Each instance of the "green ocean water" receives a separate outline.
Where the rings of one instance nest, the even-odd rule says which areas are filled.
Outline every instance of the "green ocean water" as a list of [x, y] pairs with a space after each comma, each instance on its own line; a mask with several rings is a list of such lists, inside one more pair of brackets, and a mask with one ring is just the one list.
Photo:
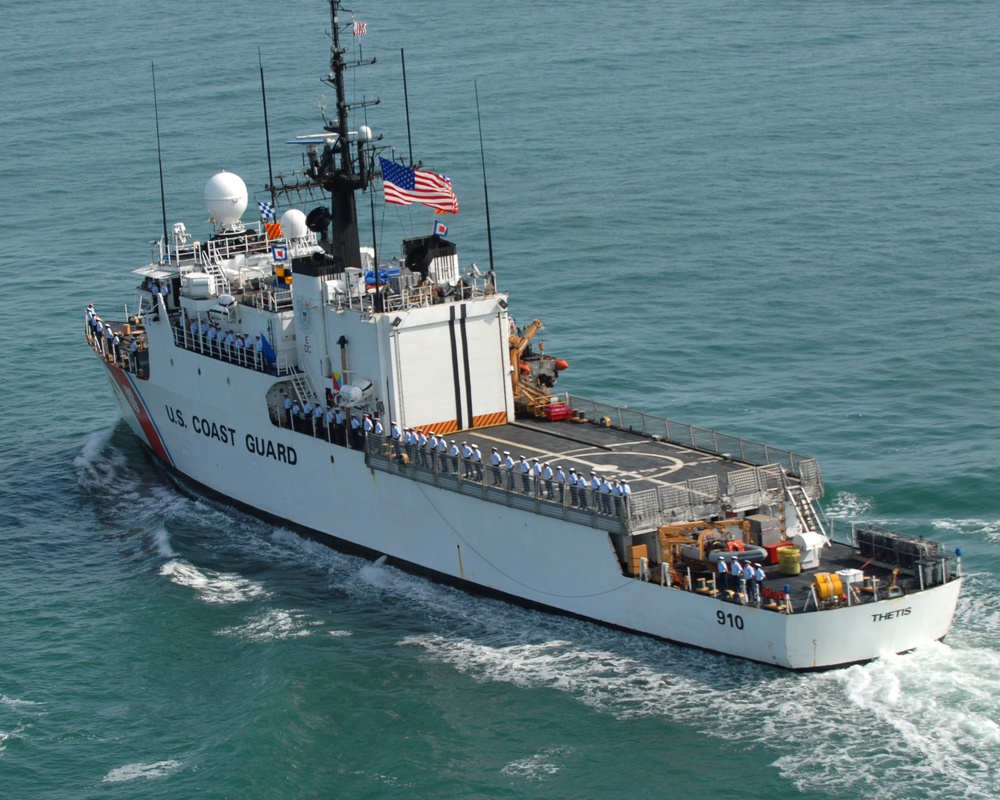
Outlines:
[[[239, 173], [255, 193], [267, 182], [257, 55], [264, 62], [276, 171], [300, 165], [286, 139], [314, 131], [334, 100], [327, 86], [329, 12], [321, 0], [217, 5], [3, 1], [0, 98], [4, 400], [0, 435], [0, 796], [14, 798], [529, 797], [994, 798], [1000, 791], [1000, 570], [997, 229], [1000, 13], [991, 2], [629, 3], [373, 3], [353, 10], [369, 34], [350, 43], [379, 63], [350, 73], [352, 96], [381, 99], [366, 121], [401, 153], [406, 147], [399, 48], [405, 49], [415, 157], [453, 178], [462, 212], [448, 223], [462, 263], [488, 264], [474, 81], [479, 90], [497, 273], [519, 322], [544, 319], [546, 351], [571, 362], [558, 388], [815, 455], [823, 466], [830, 516], [870, 520], [962, 548], [968, 582], [947, 641], [863, 667], [801, 677], [483, 600], [332, 551], [177, 488], [149, 461], [127, 429], [80, 333], [88, 301], [110, 314], [133, 300], [134, 276], [162, 231], [150, 64], [156, 67], [168, 215], [204, 239], [203, 184], [220, 168]], [[381, 253], [433, 223], [428, 212], [378, 207], [376, 233]]]

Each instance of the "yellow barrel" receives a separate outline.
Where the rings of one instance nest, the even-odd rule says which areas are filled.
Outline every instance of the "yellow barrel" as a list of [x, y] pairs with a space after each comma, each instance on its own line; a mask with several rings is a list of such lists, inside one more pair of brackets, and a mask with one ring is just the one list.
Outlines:
[[131, 327], [130, 323], [124, 323], [123, 326], [123, 332], [125, 336], [130, 336], [131, 334]]
[[843, 587], [841, 577], [835, 573], [817, 573], [814, 577], [814, 582], [818, 597], [825, 600], [831, 598], [840, 597], [843, 592]]
[[787, 575], [795, 575], [801, 572], [800, 558], [801, 552], [800, 548], [792, 546], [785, 546], [777, 549], [780, 574]]

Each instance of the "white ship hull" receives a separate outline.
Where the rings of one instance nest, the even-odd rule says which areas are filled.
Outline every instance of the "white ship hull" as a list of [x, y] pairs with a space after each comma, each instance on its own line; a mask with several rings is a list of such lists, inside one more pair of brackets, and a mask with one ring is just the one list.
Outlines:
[[[164, 342], [153, 351], [170, 355], [152, 368], [171, 377], [169, 388], [151, 380], [141, 381], [112, 365], [107, 365], [111, 384], [129, 426], [170, 469], [211, 492], [281, 523], [327, 540], [329, 544], [373, 557], [385, 555], [400, 567], [481, 592], [675, 642], [794, 670], [820, 669], [871, 660], [887, 654], [903, 652], [944, 637], [950, 627], [962, 579], [898, 598], [817, 613], [787, 615], [751, 606], [739, 606], [693, 592], [681, 591], [624, 576], [606, 531], [491, 503], [485, 509], [482, 500], [368, 468], [362, 453], [271, 425], [261, 400], [272, 378], [262, 374], [221, 364], [197, 374], [202, 358]], [[234, 404], [227, 410], [200, 398], [221, 397]], [[164, 326], [153, 326], [150, 339], [170, 337]]]
[[[544, 353], [540, 319], [519, 328], [493, 268], [463, 267], [445, 226], [436, 218], [431, 235], [406, 237], [391, 260], [362, 245], [356, 194], [380, 192], [387, 203], [457, 214], [458, 200], [449, 178], [422, 165], [389, 160], [381, 134], [351, 118], [345, 75], [365, 62], [347, 64], [341, 0], [330, 0], [331, 46], [326, 82], [336, 90], [337, 119], [323, 118], [323, 135], [298, 137], [303, 166], [251, 200], [247, 186], [234, 172], [218, 172], [205, 184], [204, 199], [213, 229], [208, 239], [194, 241], [181, 221], [166, 229], [151, 263], [134, 271], [142, 279], [140, 303], [127, 321], [104, 323], [91, 305], [87, 312], [88, 339], [103, 361], [124, 416], [155, 456], [182, 479], [269, 519], [369, 557], [387, 556], [403, 568], [503, 598], [700, 648], [800, 671], [862, 662], [939, 639], [949, 630], [961, 584], [961, 565], [940, 544], [869, 526], [855, 532], [853, 546], [832, 543], [816, 505], [824, 491], [818, 461], [800, 454], [552, 391], [567, 362]], [[459, 474], [459, 453], [472, 465], [482, 444], [484, 483]], [[242, 214], [254, 206], [262, 218], [248, 227]], [[719, 564], [732, 570], [724, 586], [717, 586]], [[373, 213], [371, 236], [378, 243], [383, 233]]]

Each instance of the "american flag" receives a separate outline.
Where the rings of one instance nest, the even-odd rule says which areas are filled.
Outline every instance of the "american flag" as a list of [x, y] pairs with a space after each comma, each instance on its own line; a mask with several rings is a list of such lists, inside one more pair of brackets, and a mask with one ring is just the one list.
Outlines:
[[380, 157], [385, 201], [392, 204], [405, 205], [419, 203], [445, 213], [458, 213], [458, 203], [449, 178], [429, 171], [409, 168]]
[[353, 34], [355, 37], [362, 36], [366, 35], [367, 29], [367, 23], [360, 21], [355, 21], [353, 24]]
[[261, 216], [263, 220], [274, 222], [275, 218], [275, 211], [274, 206], [270, 203], [262, 201], [257, 201], [257, 205]]

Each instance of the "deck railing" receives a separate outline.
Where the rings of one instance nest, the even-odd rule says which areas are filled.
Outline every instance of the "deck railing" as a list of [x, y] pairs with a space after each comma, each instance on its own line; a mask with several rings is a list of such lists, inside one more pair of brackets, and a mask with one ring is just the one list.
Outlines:
[[[465, 459], [395, 443], [387, 437], [369, 434], [365, 442], [366, 463], [369, 467], [500, 504], [613, 532], [635, 533], [652, 530], [663, 524], [713, 517], [728, 502], [734, 508], [749, 508], [780, 501], [784, 486], [779, 465], [751, 467], [729, 473], [727, 485], [722, 487], [717, 476], [709, 476], [634, 492], [625, 499], [604, 495], [587, 487], [573, 491], [567, 484], [562, 491], [555, 477], [550, 481], [486, 464], [475, 465]], [[495, 485], [495, 469], [499, 469], [501, 484]], [[585, 502], [574, 502], [581, 492]]]
[[778, 465], [789, 475], [798, 478], [810, 499], [815, 500], [823, 496], [824, 489], [818, 460], [786, 450], [712, 430], [686, 424], [627, 408], [602, 403], [570, 394], [568, 400], [571, 408], [584, 414], [594, 422], [605, 418], [611, 427], [637, 433], [695, 450], [722, 456], [730, 456], [732, 460], [757, 466]]

